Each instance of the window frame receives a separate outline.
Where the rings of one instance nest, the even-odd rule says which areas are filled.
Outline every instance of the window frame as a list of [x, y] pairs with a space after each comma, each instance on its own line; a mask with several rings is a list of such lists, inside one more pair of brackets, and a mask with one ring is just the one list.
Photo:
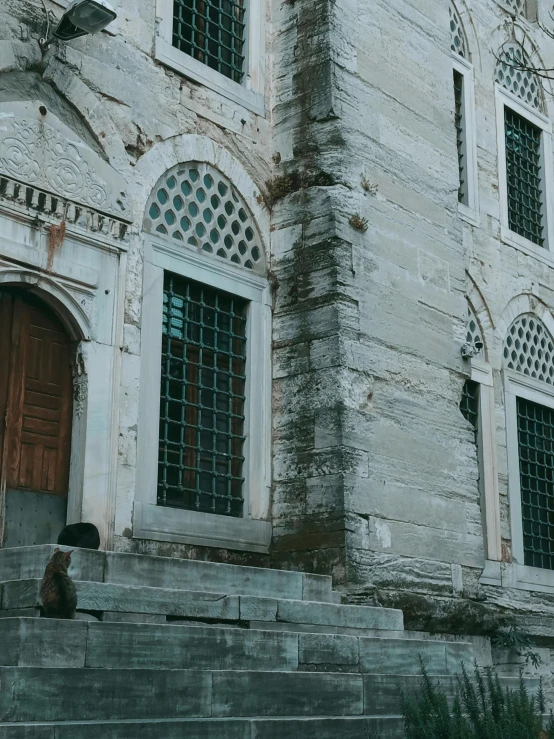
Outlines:
[[517, 398], [523, 398], [539, 405], [554, 409], [554, 387], [529, 377], [513, 370], [504, 369], [504, 392], [505, 400], [508, 473], [508, 495], [510, 510], [510, 524], [512, 543], [512, 559], [520, 571], [519, 579], [537, 581], [547, 584], [554, 588], [554, 571], [525, 565], [520, 476], [519, 463], [519, 446], [517, 420]]
[[154, 57], [158, 61], [194, 81], [201, 84], [228, 99], [261, 116], [265, 115], [264, 89], [265, 81], [265, 26], [264, 7], [261, 0], [251, 0], [247, 5], [245, 13], [245, 54], [243, 83], [236, 82], [182, 51], [172, 45], [173, 27], [173, 0], [157, 0], [156, 6], [157, 22]]
[[[552, 249], [554, 245], [554, 216], [551, 196], [553, 192], [552, 153], [552, 129], [550, 121], [546, 116], [525, 103], [511, 92], [495, 83], [495, 91], [498, 161], [499, 205], [500, 211], [501, 241], [531, 255], [539, 257], [542, 261], [553, 262]], [[505, 114], [506, 106], [541, 130], [541, 157], [543, 204], [545, 224], [544, 235], [544, 245], [540, 246], [532, 241], [514, 232], [509, 228], [508, 211], [508, 197], [506, 163]]]
[[[173, 244], [169, 238], [147, 234], [145, 241], [141, 343], [141, 357], [137, 475], [133, 528], [133, 537], [260, 552], [268, 552], [272, 528], [269, 518], [271, 475], [271, 294], [267, 280], [221, 258], [200, 255], [179, 242]], [[158, 457], [161, 371], [163, 292], [164, 274], [168, 271], [249, 300], [247, 323], [247, 381], [246, 385], [244, 495], [243, 517], [239, 518], [157, 505]]]
[[462, 94], [462, 115], [464, 143], [465, 169], [467, 184], [467, 203], [458, 201], [458, 211], [460, 216], [472, 225], [479, 225], [478, 173], [477, 168], [476, 119], [473, 65], [463, 57], [452, 51], [453, 70], [459, 73], [463, 77]]
[[471, 363], [471, 374], [469, 379], [478, 384], [479, 388], [479, 400], [477, 426], [477, 448], [479, 471], [479, 483], [480, 495], [483, 508], [483, 519], [485, 554], [487, 560], [501, 561], [500, 499], [499, 495], [496, 441], [496, 415], [494, 393], [493, 371], [491, 365], [482, 359], [472, 358]]

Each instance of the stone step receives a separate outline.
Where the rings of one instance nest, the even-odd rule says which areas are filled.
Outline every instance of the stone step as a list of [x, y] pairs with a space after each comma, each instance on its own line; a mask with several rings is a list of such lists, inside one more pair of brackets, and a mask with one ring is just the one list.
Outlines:
[[16, 724], [4, 724], [0, 726], [0, 739], [138, 739], [161, 739], [257, 739], [339, 739], [366, 739], [376, 737], [380, 739], [396, 739], [401, 736], [402, 720], [399, 716], [383, 717], [359, 717], [335, 718], [320, 717], [300, 718], [208, 719], [147, 720], [112, 722], [74, 722], [39, 724], [34, 723]]
[[364, 683], [360, 674], [338, 673], [238, 671], [217, 671], [126, 669], [1, 667], [0, 667], [0, 722], [67, 721], [112, 721], [126, 719], [206, 718], [305, 716], [355, 716], [364, 714]]
[[300, 633], [231, 628], [226, 626], [166, 625], [72, 621], [52, 619], [20, 618], [0, 619], [0, 664], [6, 666], [43, 667], [138, 668], [161, 669], [296, 671], [315, 670], [319, 671], [340, 670], [373, 674], [419, 674], [421, 656], [430, 674], [454, 674], [460, 671], [462, 662], [471, 669], [474, 654], [470, 643], [357, 637], [348, 635]]
[[[165, 617], [223, 622], [298, 624], [350, 629], [399, 631], [403, 630], [403, 613], [399, 610], [361, 606], [335, 604], [317, 601], [296, 600], [240, 595], [226, 595], [222, 592], [213, 593], [83, 581], [76, 581], [78, 596], [78, 610], [83, 611], [93, 611], [99, 614], [125, 613], [129, 616], [135, 613], [137, 622], [141, 620], [140, 614], [160, 615]], [[41, 606], [40, 593], [41, 579], [34, 579], [7, 581], [0, 585], [0, 609], [7, 616], [26, 609], [37, 609]]]
[[[399, 687], [408, 694], [419, 690], [421, 686], [421, 677], [417, 675], [375, 675], [367, 674], [363, 676], [364, 686], [364, 695], [366, 696], [365, 713], [384, 716], [401, 713], [402, 703]], [[452, 675], [433, 676], [433, 681], [440, 683], [444, 691], [449, 698], [453, 699], [458, 684], [457, 677]], [[500, 676], [501, 687], [518, 690], [520, 682], [519, 677], [508, 677]], [[524, 683], [531, 694], [536, 694], [540, 686], [540, 679], [526, 678]], [[472, 675], [474, 670], [468, 670]]]
[[[116, 721], [130, 719], [220, 718], [346, 716], [392, 716], [401, 714], [401, 690], [412, 691], [420, 686], [420, 677], [412, 675], [364, 675], [349, 673], [317, 672], [215, 671], [131, 669], [0, 667], [0, 722]], [[455, 678], [451, 676], [436, 676], [451, 697], [455, 688]], [[501, 684], [516, 689], [520, 678], [501, 678]], [[526, 680], [528, 691], [537, 692], [539, 680]]]
[[[326, 602], [340, 602], [340, 594], [332, 592], [332, 577], [297, 572], [156, 556], [74, 549], [69, 573], [73, 579], [117, 584], [212, 592], [218, 592]], [[46, 566], [55, 548], [55, 544], [29, 547], [0, 549], [0, 581], [36, 578], [42, 578]]]

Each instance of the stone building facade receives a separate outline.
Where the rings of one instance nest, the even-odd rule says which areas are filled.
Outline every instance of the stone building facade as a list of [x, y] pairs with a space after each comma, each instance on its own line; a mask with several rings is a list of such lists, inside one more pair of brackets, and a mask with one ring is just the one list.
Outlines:
[[479, 634], [497, 628], [499, 616], [515, 616], [521, 628], [548, 643], [554, 596], [553, 456], [551, 442], [554, 358], [554, 223], [551, 132], [552, 84], [512, 65], [554, 66], [554, 43], [540, 26], [552, 27], [547, 1], [301, 0], [221, 4], [215, 18], [181, 0], [120, 0], [117, 19], [103, 33], [40, 49], [39, 40], [67, 5], [64, 0], [5, 0], [0, 10], [0, 292], [0, 410], [7, 421], [1, 438], [2, 530], [5, 546], [47, 542], [65, 520], [96, 523], [105, 549], [281, 567], [330, 574], [350, 602], [402, 607], [408, 628]]

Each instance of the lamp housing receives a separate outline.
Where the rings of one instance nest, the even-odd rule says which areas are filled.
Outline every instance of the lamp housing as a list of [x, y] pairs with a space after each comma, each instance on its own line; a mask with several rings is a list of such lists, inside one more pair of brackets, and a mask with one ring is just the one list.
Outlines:
[[61, 19], [53, 33], [54, 37], [63, 41], [71, 40], [87, 34], [94, 34], [106, 28], [117, 16], [116, 12], [107, 0], [72, 0], [67, 7]]

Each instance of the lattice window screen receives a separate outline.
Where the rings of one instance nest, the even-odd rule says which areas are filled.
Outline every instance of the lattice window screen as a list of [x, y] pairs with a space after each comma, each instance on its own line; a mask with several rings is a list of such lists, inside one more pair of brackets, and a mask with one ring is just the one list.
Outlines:
[[504, 4], [516, 15], [526, 15], [526, 0], [503, 0]]
[[503, 353], [505, 367], [522, 373], [526, 375], [549, 384], [554, 384], [554, 340], [542, 322], [535, 315], [524, 315], [517, 318], [511, 326], [505, 339]]
[[[466, 326], [466, 342], [472, 346], [478, 341], [484, 344], [480, 329], [476, 318], [471, 309], [468, 309], [468, 318]], [[474, 356], [481, 358], [484, 356], [484, 350], [482, 349]]]
[[266, 267], [264, 251], [258, 231], [244, 201], [229, 180], [208, 163], [190, 162], [170, 168], [158, 183], [148, 202], [144, 226], [147, 232], [168, 236], [201, 252], [214, 255], [265, 276]]
[[463, 28], [460, 18], [455, 8], [451, 3], [449, 7], [451, 42], [451, 50], [456, 53], [465, 58], [467, 58], [467, 45]]
[[529, 60], [523, 49], [518, 44], [512, 44], [503, 48], [498, 56], [495, 74], [495, 81], [503, 87], [518, 97], [526, 103], [542, 111], [543, 107], [542, 87], [539, 78], [533, 72], [521, 70], [513, 67], [518, 65], [529, 66]]

